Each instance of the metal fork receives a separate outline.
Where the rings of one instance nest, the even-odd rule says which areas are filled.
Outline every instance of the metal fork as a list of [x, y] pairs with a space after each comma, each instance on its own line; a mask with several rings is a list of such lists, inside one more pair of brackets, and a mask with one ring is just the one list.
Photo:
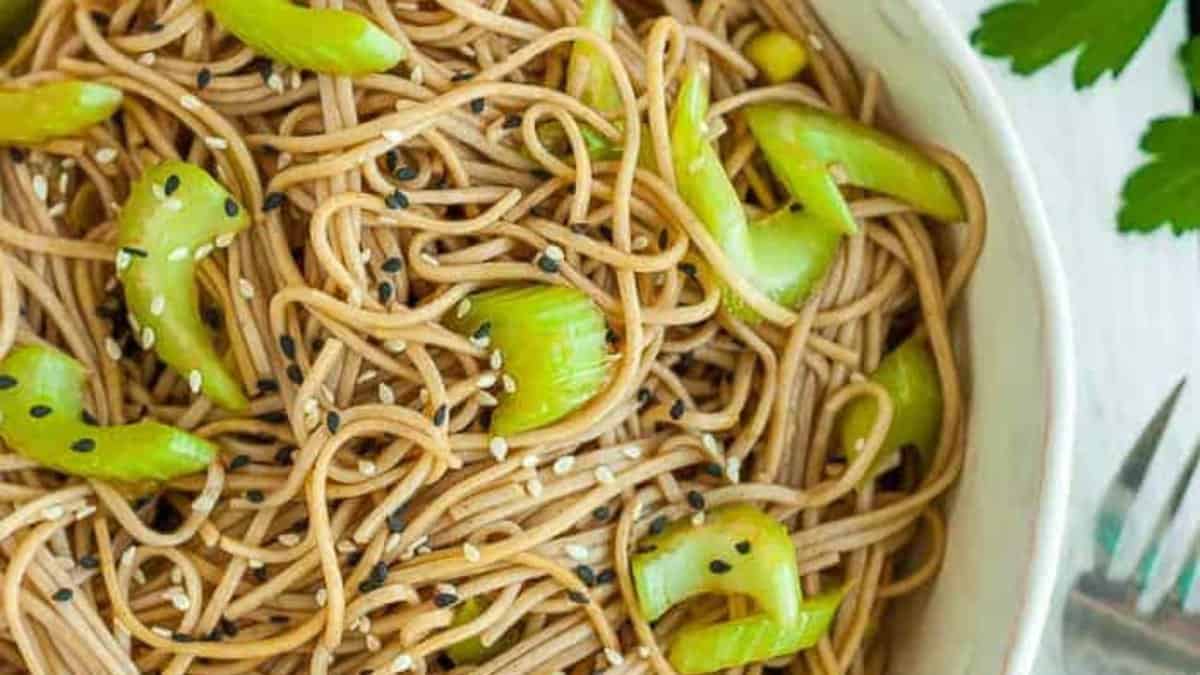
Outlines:
[[[1092, 571], [1079, 576], [1068, 595], [1062, 629], [1067, 672], [1071, 675], [1200, 675], [1200, 586], [1197, 581], [1196, 529], [1200, 523], [1200, 477], [1196, 474], [1200, 445], [1196, 446], [1176, 479], [1164, 512], [1152, 521], [1152, 535], [1142, 551], [1125, 551], [1137, 537], [1129, 511], [1145, 481], [1184, 386], [1183, 380], [1171, 392], [1139, 436], [1107, 490], [1095, 524], [1095, 564]], [[1141, 562], [1130, 565], [1117, 558]]]

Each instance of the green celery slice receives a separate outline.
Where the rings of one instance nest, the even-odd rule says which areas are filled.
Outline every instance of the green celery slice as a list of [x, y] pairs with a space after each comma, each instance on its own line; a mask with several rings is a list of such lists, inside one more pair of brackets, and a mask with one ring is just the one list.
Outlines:
[[[520, 633], [515, 626], [504, 633], [496, 642], [486, 647], [478, 635], [465, 639], [446, 648], [445, 653], [456, 666], [473, 665], [485, 662], [508, 649], [517, 642]], [[458, 627], [476, 619], [486, 610], [489, 604], [486, 599], [475, 596], [464, 601], [456, 608], [450, 627]]]
[[808, 63], [809, 55], [805, 46], [786, 32], [778, 30], [768, 30], [752, 38], [744, 49], [745, 55], [763, 74], [769, 83], [776, 84], [791, 81], [802, 72]]
[[224, 27], [257, 52], [290, 66], [327, 74], [360, 75], [388, 71], [405, 57], [405, 48], [384, 31], [362, 15], [349, 11], [330, 9], [313, 9], [296, 5], [288, 0], [204, 0], [206, 6]]
[[[209, 329], [201, 317], [194, 256], [223, 243], [219, 238], [229, 239], [249, 226], [248, 215], [224, 188], [199, 166], [171, 159], [146, 171], [138, 180], [120, 214], [118, 243], [129, 264], [119, 272], [128, 306], [143, 333], [147, 328], [154, 332], [153, 346], [160, 358], [186, 379], [198, 371], [203, 393], [225, 409], [241, 411], [249, 405], [239, 381], [229, 372], [213, 344]], [[166, 194], [168, 182], [178, 185], [173, 192]]]
[[44, 84], [28, 89], [0, 90], [0, 143], [35, 144], [58, 138], [73, 136], [94, 125], [105, 120], [118, 110], [123, 100], [123, 93], [119, 89], [103, 84], [72, 80]]
[[77, 476], [130, 483], [159, 482], [203, 470], [217, 453], [208, 441], [173, 427], [150, 420], [122, 426], [98, 427], [84, 421], [83, 400], [85, 369], [78, 361], [55, 349], [31, 345], [15, 347], [0, 363], [0, 438], [16, 452], [53, 469]]
[[501, 351], [504, 372], [516, 383], [516, 391], [499, 393], [499, 404], [492, 417], [491, 433], [507, 436], [549, 425], [576, 410], [593, 398], [607, 379], [611, 360], [606, 343], [607, 325], [603, 314], [587, 295], [576, 289], [558, 286], [532, 285], [499, 288], [469, 296], [469, 310], [462, 316], [447, 317], [447, 323], [451, 329], [471, 335], [481, 331], [488, 333], [491, 347]]

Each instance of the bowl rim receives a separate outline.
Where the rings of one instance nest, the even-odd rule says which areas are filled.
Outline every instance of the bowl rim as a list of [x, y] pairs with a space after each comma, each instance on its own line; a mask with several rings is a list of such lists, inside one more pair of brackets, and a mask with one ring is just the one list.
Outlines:
[[1042, 341], [1047, 363], [1044, 379], [1046, 385], [1045, 428], [1043, 439], [1043, 478], [1039, 490], [1039, 509], [1021, 585], [1024, 589], [1021, 609], [1010, 628], [1004, 670], [1007, 675], [1028, 675], [1039, 652], [1052, 601], [1065, 536], [1069, 502], [1076, 409], [1076, 377], [1074, 343], [1066, 277], [1030, 163], [1005, 104], [981, 61], [939, 0], [906, 0], [939, 52], [946, 56], [946, 66], [953, 70], [965, 96], [982, 104], [975, 107], [975, 117], [989, 142], [998, 151], [1001, 162], [1012, 170], [1012, 186], [1021, 220], [1030, 237], [1035, 270], [1041, 282], [1043, 331]]

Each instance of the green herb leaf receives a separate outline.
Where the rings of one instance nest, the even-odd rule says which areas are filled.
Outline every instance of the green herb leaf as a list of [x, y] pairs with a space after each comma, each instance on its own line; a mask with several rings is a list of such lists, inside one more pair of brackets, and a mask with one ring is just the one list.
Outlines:
[[1118, 218], [1119, 231], [1149, 233], [1169, 223], [1173, 232], [1178, 235], [1200, 228], [1200, 162], [1195, 158], [1200, 157], [1200, 115], [1157, 119], [1140, 141], [1142, 150], [1154, 157], [1151, 161], [1137, 170], [1126, 182], [1123, 192], [1123, 205]]
[[1200, 37], [1193, 37], [1180, 49], [1180, 57], [1182, 62], [1190, 84], [1194, 93], [1200, 96]]
[[1169, 0], [1014, 0], [994, 7], [981, 15], [981, 23], [971, 36], [972, 41], [985, 55], [1011, 59], [1013, 72], [1024, 75], [1032, 74], [1069, 52], [1080, 50], [1074, 71], [1074, 83], [1077, 90], [1091, 86], [1107, 71], [1119, 76], [1143, 43], [1158, 20]]

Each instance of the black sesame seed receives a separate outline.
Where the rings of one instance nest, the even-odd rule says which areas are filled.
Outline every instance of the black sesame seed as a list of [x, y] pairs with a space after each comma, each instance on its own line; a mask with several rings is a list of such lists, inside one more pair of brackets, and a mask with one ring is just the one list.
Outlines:
[[805, 208], [803, 204], [798, 202], [794, 202], [789, 205], [789, 210], [794, 213], [800, 212], [804, 211]]
[[585, 564], [580, 564], [573, 569], [576, 575], [583, 583], [589, 587], [596, 586], [596, 575], [593, 569], [589, 566]]
[[252, 65], [257, 71], [264, 82], [265, 83], [273, 73], [273, 64], [269, 59], [261, 58], [256, 58]]
[[18, 383], [17, 379], [9, 375], [0, 375], [0, 390], [6, 390], [15, 387]]
[[296, 347], [295, 340], [290, 335], [284, 334], [279, 339], [279, 344], [282, 352], [288, 359], [296, 359]]
[[332, 410], [327, 413], [326, 420], [326, 425], [331, 433], [336, 433], [340, 427], [341, 421], [340, 414], [337, 412]]
[[149, 32], [158, 32], [164, 29], [165, 25], [160, 22], [154, 22], [149, 25]]
[[436, 410], [433, 419], [435, 426], [441, 426], [446, 423], [448, 414], [448, 408], [446, 404], [441, 404]]
[[596, 578], [597, 584], [602, 585], [612, 583], [616, 578], [615, 570], [611, 569], [605, 569], [598, 574]]
[[537, 265], [541, 271], [550, 274], [558, 273], [560, 266], [559, 262], [545, 255], [540, 255], [537, 260]]
[[53, 409], [48, 406], [39, 404], [31, 407], [29, 413], [33, 418], [42, 418], [51, 414]]
[[213, 629], [206, 635], [205, 640], [212, 642], [217, 642], [221, 641], [224, 637], [219, 627]]
[[361, 561], [363, 556], [363, 552], [355, 550], [347, 554], [346, 560], [349, 565], [353, 566], [357, 566]]
[[286, 367], [286, 375], [294, 384], [298, 385], [302, 384], [304, 380], [304, 375], [297, 363], [292, 363]]
[[274, 461], [281, 466], [290, 466], [293, 462], [292, 455], [296, 449], [294, 446], [284, 446], [279, 448], [274, 455]]
[[745, 555], [749, 553], [751, 549], [751, 545], [748, 540], [744, 540], [736, 543], [735, 548], [739, 554]]
[[650, 401], [652, 397], [651, 391], [647, 388], [643, 387], [638, 389], [637, 395], [637, 399], [640, 404], [644, 404]]
[[359, 583], [358, 588], [361, 593], [369, 593], [381, 587], [383, 585], [368, 579]]
[[721, 478], [724, 472], [722, 466], [717, 463], [713, 462], [707, 464], [705, 467], [705, 472], [710, 476], [717, 478]]
[[639, 545], [635, 550], [635, 554], [646, 554], [651, 553], [657, 550], [657, 546], [651, 544], [645, 545]]
[[403, 269], [403, 259], [399, 257], [390, 257], [385, 259], [381, 266], [382, 270], [387, 273], [397, 273]]
[[385, 281], [378, 284], [377, 291], [379, 302], [386, 305], [392, 298], [394, 294], [394, 286], [389, 282]]
[[485, 321], [474, 331], [472, 337], [477, 340], [482, 340], [491, 336], [491, 322]]
[[396, 190], [385, 197], [384, 201], [386, 206], [390, 209], [396, 210], [406, 208], [410, 205], [410, 201], [405, 193], [399, 190]]
[[441, 608], [449, 607], [458, 602], [459, 597], [451, 593], [437, 593], [433, 599], [433, 603], [436, 607]]
[[542, 168], [537, 168], [532, 173], [533, 177], [539, 180], [548, 180], [553, 176], [550, 172]]
[[71, 600], [74, 594], [72, 589], [68, 588], [59, 588], [52, 596], [53, 600], [60, 602], [67, 602]]
[[521, 115], [511, 114], [506, 116], [502, 125], [506, 129], [513, 129], [521, 126], [523, 119]]
[[724, 561], [719, 559], [714, 559], [709, 564], [709, 570], [715, 574], [723, 574], [729, 572], [732, 568], [732, 566]]
[[393, 172], [393, 176], [398, 180], [403, 181], [408, 181], [417, 177], [418, 173], [416, 169], [408, 166], [404, 166], [397, 169]]
[[227, 216], [232, 218], [237, 216], [240, 210], [239, 206], [235, 200], [231, 198], [226, 198], [224, 205], [224, 210]]
[[454, 73], [451, 79], [452, 82], [458, 82], [470, 80], [474, 77], [473, 73], [462, 71]]
[[256, 417], [260, 420], [269, 423], [278, 424], [286, 422], [288, 418], [286, 413], [282, 411], [271, 411], [260, 414]]
[[685, 262], [678, 266], [682, 273], [689, 277], [695, 278], [697, 275], [697, 269], [695, 265], [691, 263]]
[[213, 76], [211, 70], [207, 68], [202, 68], [197, 74], [197, 88], [202, 90], [210, 84]]
[[172, 634], [172, 638], [175, 642], [184, 643], [189, 643], [194, 641], [193, 637], [187, 634], [179, 632], [175, 632]]
[[674, 420], [679, 420], [683, 415], [685, 411], [685, 405], [682, 399], [677, 399], [672, 405], [669, 411], [670, 417]]
[[221, 618], [219, 627], [224, 634], [230, 637], [236, 637], [240, 629], [234, 621], [226, 618]]
[[265, 567], [260, 567], [255, 569], [254, 569], [252, 573], [256, 580], [260, 582], [265, 582], [268, 578], [268, 573]]
[[245, 454], [239, 454], [232, 459], [229, 466], [229, 470], [233, 471], [245, 467], [251, 463], [251, 458]]
[[652, 521], [649, 527], [649, 532], [653, 535], [657, 535], [662, 533], [668, 523], [668, 518], [664, 515], [660, 515]]
[[385, 166], [389, 172], [394, 172], [398, 166], [399, 160], [399, 154], [397, 150], [393, 149], [389, 149], [385, 155]]
[[88, 553], [80, 558], [79, 563], [82, 568], [90, 570], [99, 568], [99, 561], [97, 557]]
[[403, 511], [401, 507], [391, 512], [387, 517], [387, 526], [390, 533], [399, 533], [403, 531], [406, 525], [406, 522], [403, 516]]
[[86, 410], [82, 410], [81, 413], [81, 420], [85, 425], [92, 426], [98, 426], [98, 421], [93, 414]]
[[262, 392], [275, 392], [279, 391], [279, 382], [273, 378], [260, 378], [257, 383], [258, 389]]
[[136, 247], [126, 246], [121, 248], [123, 251], [132, 256], [144, 258], [148, 257], [148, 253], [146, 250]]
[[608, 506], [603, 505], [593, 509], [592, 514], [595, 519], [602, 522], [607, 520], [611, 516], [611, 512]]
[[219, 330], [223, 321], [221, 310], [215, 307], [207, 307], [202, 310], [202, 317], [206, 324], [215, 330]]
[[253, 503], [261, 503], [264, 499], [264, 495], [262, 491], [258, 489], [251, 489], [246, 492], [246, 499]]
[[578, 604], [585, 605], [590, 603], [590, 600], [586, 593], [576, 590], [570, 590], [567, 595], [570, 600]]
[[19, 164], [23, 163], [25, 161], [26, 155], [24, 151], [18, 148], [10, 148], [9, 153], [10, 153], [10, 157], [14, 163]]
[[606, 341], [611, 344], [616, 344], [619, 340], [619, 336], [616, 331], [609, 327], [606, 331]]
[[382, 585], [382, 583], [386, 581], [388, 574], [388, 567], [387, 563], [381, 561], [374, 564], [369, 574], [370, 579]]
[[173, 174], [168, 176], [168, 177], [164, 183], [163, 189], [165, 194], [169, 196], [178, 190], [181, 184], [181, 180], [178, 175]]
[[71, 448], [73, 452], [85, 453], [93, 451], [95, 449], [96, 445], [95, 441], [90, 438], [81, 438], [72, 443]]
[[263, 211], [268, 212], [278, 208], [284, 204], [286, 197], [282, 192], [271, 192], [266, 195], [263, 205]]
[[689, 490], [686, 496], [688, 504], [695, 510], [699, 511], [705, 509], [706, 501], [702, 494], [695, 490]]

